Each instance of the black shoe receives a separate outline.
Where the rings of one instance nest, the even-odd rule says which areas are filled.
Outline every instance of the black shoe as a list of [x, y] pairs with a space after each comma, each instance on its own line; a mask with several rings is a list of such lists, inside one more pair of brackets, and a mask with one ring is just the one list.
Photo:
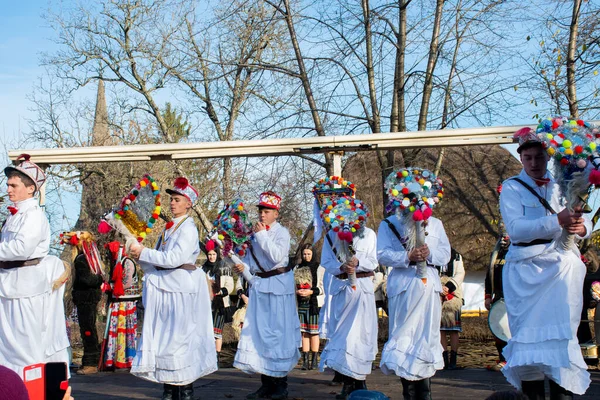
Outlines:
[[406, 400], [415, 400], [416, 398], [415, 383], [416, 382], [407, 380], [408, 379], [401, 378], [401, 382], [403, 387], [403, 399]]
[[307, 352], [303, 352], [302, 355], [302, 370], [307, 370], [309, 369], [308, 364], [308, 354]]
[[317, 361], [318, 356], [318, 352], [313, 352], [309, 366], [309, 370], [318, 369], [318, 359]]
[[432, 400], [431, 393], [431, 384], [430, 377], [426, 379], [420, 380], [414, 382], [415, 392], [415, 400]]
[[271, 378], [265, 375], [261, 375], [261, 380], [262, 384], [260, 388], [256, 391], [247, 395], [245, 399], [251, 400], [256, 399], [260, 399], [269, 398], [269, 397], [273, 391], [273, 385], [271, 381]]
[[562, 387], [552, 380], [550, 378], [549, 382], [550, 394], [550, 400], [572, 400], [573, 398], [573, 393]]
[[187, 384], [189, 385], [181, 386], [180, 389], [180, 400], [194, 400], [194, 397], [193, 384]]
[[274, 384], [274, 388], [272, 393], [270, 397], [273, 400], [286, 400], [288, 397], [288, 393], [287, 386], [288, 388], [287, 380], [287, 376], [282, 378], [271, 378]]
[[529, 400], [545, 400], [545, 393], [544, 380], [540, 380], [536, 381], [522, 381], [522, 392], [527, 396]]
[[448, 351], [443, 351], [444, 369], [448, 369], [449, 363], [449, 358]]
[[331, 386], [337, 386], [342, 385], [344, 381], [343, 376], [343, 375], [336, 371], [335, 372], [334, 377], [330, 383], [328, 384]]
[[451, 351], [450, 354], [449, 363], [447, 368], [448, 370], [452, 370], [461, 369], [460, 367], [457, 367], [457, 352], [455, 351]]
[[174, 385], [164, 384], [164, 388], [163, 393], [161, 400], [174, 400], [178, 399], [179, 389], [179, 387]]
[[354, 380], [354, 390], [367, 390], [366, 380]]
[[349, 395], [355, 390], [355, 380], [349, 377], [343, 376], [344, 377], [344, 381], [343, 386], [341, 393], [337, 394], [336, 397], [337, 400], [346, 400]]
[[222, 368], [220, 358], [220, 352], [215, 353], [217, 354], [217, 367], [218, 369]]

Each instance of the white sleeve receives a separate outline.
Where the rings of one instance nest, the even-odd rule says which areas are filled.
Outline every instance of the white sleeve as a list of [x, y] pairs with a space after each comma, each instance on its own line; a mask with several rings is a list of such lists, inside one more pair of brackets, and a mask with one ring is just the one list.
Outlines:
[[[255, 244], [259, 246], [263, 253], [274, 266], [283, 262], [288, 258], [290, 247], [290, 235], [287, 229], [281, 227], [277, 233], [273, 238], [270, 237], [267, 230], [265, 230], [255, 233]], [[268, 266], [263, 266], [264, 270], [269, 270]]]
[[176, 268], [188, 261], [191, 254], [193, 254], [198, 244], [198, 232], [196, 227], [188, 224], [188, 226], [180, 226], [180, 232], [175, 243], [174, 247], [166, 251], [162, 251], [146, 248], [142, 250], [139, 260], [145, 263], [163, 268]]
[[21, 224], [13, 227], [12, 224], [6, 224], [3, 231], [10, 229], [13, 234], [13, 238], [4, 242], [0, 243], [0, 261], [21, 261], [30, 259], [37, 247], [43, 239], [42, 225], [39, 220], [39, 213], [32, 211], [24, 213], [21, 220]]
[[399, 241], [395, 237], [393, 233], [385, 221], [382, 221], [379, 226], [377, 238], [377, 256], [379, 263], [387, 267], [398, 268], [408, 268], [410, 262], [408, 258], [408, 253]]

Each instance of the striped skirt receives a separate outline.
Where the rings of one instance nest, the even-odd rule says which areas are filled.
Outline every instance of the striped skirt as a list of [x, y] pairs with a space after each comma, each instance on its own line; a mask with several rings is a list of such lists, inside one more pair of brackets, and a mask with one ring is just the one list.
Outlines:
[[218, 311], [213, 311], [213, 324], [214, 336], [217, 340], [222, 338], [222, 333], [225, 322], [225, 315], [222, 313]]
[[105, 368], [131, 368], [136, 352], [137, 311], [136, 301], [122, 301], [113, 303], [110, 305], [110, 315], [108, 337], [104, 362]]
[[310, 314], [310, 305], [307, 301], [307, 303], [300, 303], [298, 306], [298, 312], [300, 323], [300, 331], [304, 333], [315, 334], [319, 334], [319, 314]]

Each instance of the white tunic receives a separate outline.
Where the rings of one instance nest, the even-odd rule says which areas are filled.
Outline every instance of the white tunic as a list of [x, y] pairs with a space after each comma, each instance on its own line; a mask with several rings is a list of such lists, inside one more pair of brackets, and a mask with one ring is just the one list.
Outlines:
[[[389, 315], [389, 338], [383, 349], [380, 367], [385, 374], [394, 374], [409, 380], [419, 380], [428, 378], [434, 375], [436, 370], [443, 369], [443, 350], [440, 340], [441, 303], [440, 294], [442, 289], [440, 279], [435, 266], [446, 265], [450, 259], [450, 245], [441, 221], [431, 216], [426, 229], [427, 235], [425, 241], [431, 251], [426, 263], [431, 266], [427, 269], [427, 282], [426, 286], [418, 276], [416, 265], [410, 265], [407, 251], [384, 220], [380, 225], [378, 232], [378, 259], [381, 264], [392, 268], [387, 284]], [[388, 217], [403, 238], [407, 236], [406, 229], [396, 216]]]
[[[512, 337], [503, 352], [508, 364], [501, 370], [512, 385], [520, 389], [523, 372], [533, 367], [563, 387], [577, 394], [584, 394], [590, 383], [590, 377], [579, 347], [576, 334], [582, 307], [582, 286], [586, 271], [585, 265], [581, 262], [577, 248], [565, 252], [557, 250], [554, 243], [515, 247], [514, 243], [527, 243], [537, 239], [557, 239], [561, 232], [557, 216], [546, 211], [537, 198], [518, 182], [510, 179], [504, 182], [500, 200], [501, 213], [511, 242], [503, 270], [503, 288]], [[558, 185], [553, 181], [539, 188], [523, 170], [519, 177], [547, 200], [555, 211], [559, 212], [564, 208]], [[591, 222], [585, 217], [588, 236], [592, 230]]]
[[[328, 295], [329, 320], [327, 322], [327, 329], [328, 341], [322, 353], [319, 367], [322, 372], [326, 368], [330, 368], [344, 375], [360, 380], [365, 380], [367, 375], [371, 373], [372, 365], [378, 351], [377, 342], [378, 327], [372, 277], [357, 278], [356, 290], [352, 289], [348, 280], [339, 279], [334, 276], [343, 273], [340, 269], [342, 264], [332, 250], [328, 240], [324, 240], [321, 263], [331, 277]], [[362, 237], [354, 237], [353, 246], [359, 261], [357, 272], [371, 272], [377, 267], [376, 249], [377, 241], [375, 232], [369, 228], [365, 228]], [[333, 239], [334, 231], [326, 233]]]
[[18, 212], [14, 215], [9, 215], [3, 227], [0, 242], [0, 261], [20, 261], [38, 258], [44, 258], [38, 265], [9, 269], [0, 269], [0, 364], [6, 366], [22, 376], [23, 368], [32, 364], [50, 362], [69, 362], [68, 348], [69, 344], [67, 335], [63, 302], [64, 284], [58, 290], [52, 291], [52, 284], [64, 271], [65, 267], [61, 260], [54, 256], [49, 256], [50, 232], [48, 221], [42, 208], [38, 206], [37, 199], [33, 198], [17, 203]]
[[[285, 377], [296, 365], [300, 356], [301, 336], [295, 297], [295, 285], [293, 271], [267, 278], [253, 277], [249, 291], [249, 302], [234, 362], [235, 367], [247, 373], [257, 373], [274, 377]], [[276, 222], [269, 229], [254, 233], [251, 248], [261, 267], [266, 271], [287, 266], [289, 260], [290, 238], [288, 230]], [[243, 259], [245, 268], [249, 268], [252, 274], [262, 272], [249, 252]]]
[[[198, 232], [192, 217], [184, 216], [173, 220], [175, 225], [165, 232], [163, 240], [158, 242], [156, 250], [144, 248], [140, 256], [140, 264], [144, 272], [143, 301], [145, 309], [145, 315], [142, 333], [131, 371], [132, 374], [150, 381], [178, 385], [186, 385], [217, 370], [217, 361], [213, 333], [210, 299], [206, 275], [200, 267], [192, 271], [183, 269], [173, 269], [184, 264], [195, 264], [199, 251]], [[159, 271], [154, 267], [167, 268]]]
[[321, 307], [319, 317], [319, 335], [321, 339], [328, 339], [328, 322], [330, 317], [331, 291], [331, 283], [333, 279], [333, 275], [325, 272], [323, 279], [323, 287], [324, 291], [323, 295], [323, 304]]

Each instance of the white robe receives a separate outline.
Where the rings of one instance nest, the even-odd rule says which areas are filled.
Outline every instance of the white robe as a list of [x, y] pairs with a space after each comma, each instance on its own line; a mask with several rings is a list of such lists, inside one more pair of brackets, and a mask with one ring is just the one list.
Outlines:
[[[408, 380], [420, 380], [432, 377], [437, 370], [443, 369], [443, 350], [440, 340], [441, 303], [440, 294], [442, 290], [439, 274], [434, 266], [446, 265], [450, 259], [450, 245], [441, 221], [431, 216], [426, 229], [427, 235], [425, 241], [431, 251], [427, 261], [427, 285], [417, 276], [417, 266], [410, 264], [407, 251], [391, 230], [385, 221], [381, 222], [378, 232], [378, 259], [381, 264], [392, 268], [387, 283], [389, 318], [389, 338], [383, 349], [380, 367], [385, 374], [394, 374]], [[395, 215], [388, 217], [403, 238], [407, 235], [404, 226]]]
[[[328, 341], [322, 353], [319, 367], [322, 372], [326, 368], [330, 368], [344, 375], [359, 380], [365, 380], [367, 375], [371, 373], [372, 365], [378, 351], [377, 342], [378, 327], [372, 277], [357, 278], [356, 290], [352, 289], [348, 280], [339, 279], [334, 276], [343, 273], [340, 269], [342, 264], [333, 252], [329, 242], [325, 239], [322, 252], [321, 263], [331, 277], [328, 295], [329, 318], [327, 322], [327, 333]], [[375, 232], [368, 228], [364, 228], [363, 237], [354, 237], [353, 246], [356, 252], [356, 257], [359, 261], [357, 272], [369, 272], [374, 270], [377, 266], [376, 252], [377, 240]], [[327, 234], [333, 239], [334, 231]]]
[[[131, 374], [150, 381], [176, 385], [186, 385], [217, 370], [217, 361], [213, 333], [210, 298], [206, 275], [200, 267], [193, 271], [182, 269], [173, 269], [184, 264], [195, 264], [199, 251], [198, 232], [192, 217], [188, 217], [177, 229], [178, 223], [187, 216], [174, 219], [174, 226], [165, 232], [165, 239], [157, 244], [157, 250], [144, 248], [140, 256], [140, 264], [144, 272], [143, 299], [145, 315], [142, 333], [131, 370]], [[158, 271], [155, 266], [168, 269]]]
[[69, 362], [68, 348], [69, 342], [67, 335], [63, 302], [64, 284], [58, 290], [52, 291], [52, 284], [64, 271], [65, 267], [61, 260], [54, 256], [49, 256], [50, 232], [48, 221], [42, 208], [38, 206], [37, 199], [33, 198], [15, 204], [19, 211], [14, 215], [9, 215], [3, 227], [0, 242], [0, 261], [20, 261], [37, 258], [44, 258], [38, 265], [9, 269], [0, 269], [0, 364], [6, 366], [22, 376], [23, 368], [31, 364], [51, 362]]
[[[300, 356], [301, 336], [295, 296], [294, 272], [289, 272], [267, 278], [253, 276], [249, 292], [249, 302], [233, 366], [247, 373], [258, 373], [273, 377], [284, 377], [296, 366]], [[290, 238], [288, 230], [276, 222], [269, 229], [255, 233], [252, 242], [252, 251], [265, 271], [287, 266], [289, 260]], [[248, 251], [243, 260], [245, 266], [253, 274], [262, 272]]]
[[319, 335], [321, 339], [328, 339], [328, 322], [330, 317], [331, 291], [331, 283], [333, 279], [333, 275], [325, 272], [323, 279], [323, 290], [324, 288], [323, 304], [321, 307], [319, 317]]
[[[503, 352], [508, 364], [501, 370], [513, 387], [520, 389], [524, 373], [530, 372], [532, 367], [571, 392], [583, 395], [590, 384], [590, 377], [581, 353], [576, 334], [579, 325], [583, 299], [582, 289], [586, 268], [580, 259], [577, 247], [567, 251], [557, 250], [555, 242], [530, 246], [514, 246], [515, 243], [527, 243], [537, 239], [547, 239], [556, 240], [561, 234], [557, 216], [547, 212], [538, 199], [517, 181], [507, 180], [503, 184], [500, 200], [501, 213], [511, 242], [503, 270], [503, 289], [512, 337]], [[553, 181], [540, 188], [523, 170], [519, 177], [547, 200], [557, 213], [565, 207], [558, 185]], [[591, 223], [586, 215], [585, 220], [588, 236], [592, 230]]]

